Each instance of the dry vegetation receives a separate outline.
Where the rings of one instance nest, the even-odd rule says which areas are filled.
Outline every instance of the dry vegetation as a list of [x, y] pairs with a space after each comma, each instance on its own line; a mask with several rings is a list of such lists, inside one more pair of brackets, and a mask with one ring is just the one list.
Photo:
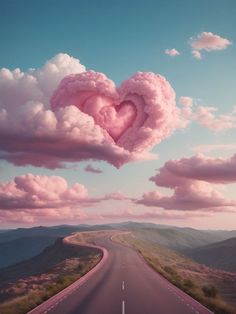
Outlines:
[[74, 243], [74, 240], [76, 243], [85, 244], [96, 244], [96, 240], [99, 238], [103, 237], [110, 236], [110, 237], [120, 232], [116, 230], [103, 230], [99, 231], [92, 231], [80, 232], [75, 235], [70, 241], [72, 243]]
[[143, 256], [149, 265], [175, 285], [190, 295], [213, 311], [217, 314], [231, 314], [236, 313], [236, 273], [231, 273], [213, 269], [197, 263], [174, 251], [157, 244], [151, 242], [139, 231], [134, 231], [126, 234], [117, 235], [112, 238], [121, 243], [134, 248]]
[[[71, 284], [82, 276], [95, 266], [99, 261], [102, 255], [92, 249], [87, 250], [86, 254], [80, 254], [78, 249], [78, 256], [66, 258], [62, 261], [58, 263], [57, 262], [45, 272], [45, 271], [39, 274], [22, 278], [15, 281], [12, 281], [0, 287], [0, 314], [21, 314], [26, 313], [30, 310]], [[78, 242], [78, 239], [74, 238], [73, 243]], [[84, 243], [87, 241], [81, 241]]]

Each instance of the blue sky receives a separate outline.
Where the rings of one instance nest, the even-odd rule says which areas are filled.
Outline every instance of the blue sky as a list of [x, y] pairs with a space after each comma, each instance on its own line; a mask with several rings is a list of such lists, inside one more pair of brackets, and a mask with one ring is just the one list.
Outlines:
[[[236, 91], [235, 87], [236, 77], [236, 2], [232, 0], [188, 0], [162, 1], [158, 0], [114, 1], [101, 0], [97, 1], [78, 1], [74, 0], [64, 1], [49, 0], [34, 1], [30, 0], [18, 1], [2, 1], [0, 3], [1, 18], [0, 25], [0, 67], [26, 69], [41, 67], [45, 62], [61, 51], [79, 59], [89, 69], [103, 72], [118, 84], [138, 71], [150, 71], [164, 75], [170, 82], [176, 92], [177, 99], [181, 96], [190, 96], [205, 105], [215, 106], [223, 113], [231, 112], [236, 103]], [[65, 177], [72, 183], [78, 181], [89, 187], [94, 194], [100, 194], [117, 190], [122, 190], [131, 195], [139, 195], [143, 192], [154, 189], [154, 185], [147, 179], [167, 160], [195, 154], [192, 149], [196, 146], [206, 144], [231, 144], [235, 142], [236, 129], [221, 133], [215, 133], [194, 123], [186, 129], [178, 131], [172, 136], [154, 148], [154, 152], [159, 154], [159, 160], [136, 164], [127, 164], [119, 171], [104, 162], [97, 162], [92, 164], [103, 169], [104, 173], [98, 176], [81, 171], [86, 163], [77, 164], [78, 170], [58, 170], [54, 171], [30, 167], [20, 168], [4, 163], [1, 167], [1, 182], [11, 179], [16, 175], [31, 172], [37, 174], [56, 174]], [[234, 43], [226, 49], [221, 51], [203, 52], [203, 60], [195, 60], [192, 55], [189, 40], [204, 31], [212, 32], [230, 40]], [[163, 52], [168, 48], [175, 48], [180, 52], [180, 56], [170, 57]], [[221, 156], [229, 156], [231, 152], [215, 152]], [[234, 187], [230, 187], [226, 192], [229, 196], [233, 194]], [[112, 177], [112, 185], [108, 183]]]

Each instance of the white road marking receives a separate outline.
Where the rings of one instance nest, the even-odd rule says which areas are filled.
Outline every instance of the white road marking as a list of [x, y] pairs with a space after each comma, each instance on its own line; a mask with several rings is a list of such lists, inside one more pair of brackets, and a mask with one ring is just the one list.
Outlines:
[[123, 280], [122, 285], [122, 290], [126, 289], [125, 288], [125, 285]]
[[125, 314], [125, 301], [123, 299], [122, 304], [122, 314]]

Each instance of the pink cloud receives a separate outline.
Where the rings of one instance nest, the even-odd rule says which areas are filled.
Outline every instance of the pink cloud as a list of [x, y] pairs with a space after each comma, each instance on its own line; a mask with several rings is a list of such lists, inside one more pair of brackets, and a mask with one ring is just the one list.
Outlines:
[[169, 196], [162, 195], [159, 191], [154, 191], [145, 193], [142, 198], [136, 202], [147, 206], [159, 207], [169, 210], [193, 211], [193, 210], [216, 211], [235, 211], [236, 201], [230, 200], [225, 199], [222, 194], [213, 188], [211, 184], [201, 181], [192, 181], [186, 180], [184, 183], [184, 181], [179, 185], [174, 187], [173, 190], [174, 190], [173, 195]]
[[193, 105], [193, 98], [186, 96], [181, 96], [179, 99], [179, 104], [183, 106], [190, 107]]
[[60, 222], [64, 221], [68, 222], [72, 222], [90, 219], [90, 216], [85, 212], [85, 208], [92, 207], [102, 202], [131, 200], [130, 198], [118, 191], [97, 197], [90, 197], [85, 186], [79, 183], [76, 183], [70, 186], [66, 180], [59, 176], [54, 176], [34, 175], [29, 173], [29, 174], [18, 176], [11, 181], [4, 183], [0, 183], [0, 223], [37, 223]]
[[174, 187], [178, 185], [187, 180], [199, 180], [213, 183], [218, 184], [223, 184], [232, 183], [236, 182], [236, 155], [234, 155], [228, 159], [207, 157], [203, 155], [199, 155], [189, 158], [183, 158], [179, 160], [173, 160], [166, 162], [164, 166], [160, 168], [158, 172], [155, 176], [150, 179], [154, 182], [159, 186], [168, 187]]
[[212, 51], [213, 50], [221, 50], [226, 49], [230, 44], [231, 46], [232, 42], [225, 38], [221, 37], [218, 35], [214, 34], [211, 32], [202, 32], [202, 33], [198, 35], [196, 39], [192, 39], [191, 42], [191, 47], [195, 50], [199, 51], [200, 50]]
[[113, 200], [117, 201], [130, 200], [130, 198], [118, 191], [98, 197], [89, 197], [86, 187], [81, 184], [77, 183], [70, 187], [65, 179], [59, 176], [44, 176], [29, 174], [15, 177], [12, 181], [5, 183], [0, 183], [0, 210], [18, 210], [25, 209], [29, 210], [47, 208], [45, 209], [54, 208], [85, 206], [98, 203], [104, 201]]
[[232, 129], [236, 129], [236, 112], [234, 109], [230, 112], [222, 114], [217, 113], [218, 109], [215, 107], [204, 106], [198, 104], [198, 100], [190, 97], [185, 96], [181, 96], [179, 100], [179, 104], [183, 106], [179, 110], [179, 121], [180, 127], [186, 127], [190, 122], [195, 121], [201, 125], [214, 132], [223, 132]]
[[158, 173], [149, 179], [152, 181], [158, 186], [172, 189], [173, 193], [170, 197], [162, 194], [158, 191], [146, 192], [141, 199], [136, 202], [149, 206], [161, 207], [165, 209], [188, 210], [223, 211], [235, 211], [236, 205], [236, 200], [228, 200], [217, 190], [213, 184], [223, 184], [236, 182], [236, 154], [229, 159], [217, 158], [210, 158], [202, 155], [198, 155], [191, 158], [183, 158], [179, 160], [167, 161], [164, 166], [158, 170]]
[[83, 169], [87, 172], [89, 172], [97, 174], [103, 173], [103, 171], [102, 170], [98, 168], [94, 168], [91, 164], [89, 164]]
[[115, 191], [117, 192], [110, 193], [105, 195], [104, 199], [109, 200], [130, 200], [130, 198], [125, 195], [121, 192], [119, 191]]
[[203, 59], [202, 58], [201, 52], [197, 50], [192, 50], [192, 53], [193, 57], [199, 60]]
[[[112, 81], [103, 74], [90, 71], [76, 75], [72, 75], [63, 79], [54, 94], [51, 101], [53, 110], [70, 105], [74, 105], [87, 115], [93, 118], [96, 124], [100, 127], [108, 141], [117, 145], [130, 152], [141, 152], [149, 148], [158, 143], [172, 132], [174, 128], [169, 124], [175, 120], [177, 112], [175, 105], [175, 93], [165, 78], [150, 72], [138, 72], [129, 79], [123, 82], [119, 88], [117, 89]], [[163, 107], [165, 103], [165, 110]]]
[[64, 178], [57, 176], [50, 176], [52, 177], [27, 174], [28, 175], [18, 176], [12, 181], [0, 184], [0, 210], [36, 209], [49, 208], [60, 208], [66, 206], [70, 206], [89, 201], [87, 189], [82, 185], [78, 183], [75, 184], [71, 187], [69, 187], [67, 182]]
[[0, 210], [0, 224], [4, 225], [8, 224], [20, 226], [21, 225], [43, 224], [48, 224], [63, 223], [67, 222], [68, 223], [72, 223], [84, 221], [88, 217], [84, 210], [76, 208], [76, 209], [68, 207], [64, 207], [62, 208], [45, 208], [30, 210], [26, 209], [16, 210], [18, 211], [12, 210]]
[[165, 51], [165, 54], [174, 57], [172, 56], [176, 56], [180, 55], [180, 52], [174, 48], [170, 49], [166, 49]]
[[194, 115], [193, 119], [197, 121], [200, 124], [215, 132], [218, 132], [236, 128], [236, 116], [235, 112], [230, 113], [226, 114], [221, 114], [217, 116], [215, 113], [217, 112], [217, 108], [213, 107], [202, 106], [198, 106]]
[[207, 51], [207, 52], [226, 49], [228, 46], [232, 44], [233, 43], [229, 40], [211, 32], [203, 32], [196, 37], [198, 38], [191, 38], [190, 40], [190, 44], [192, 48], [192, 52], [193, 56], [197, 59], [202, 59], [201, 52], [199, 51], [203, 50]]
[[[139, 72], [121, 84], [119, 88], [103, 74], [90, 71], [85, 72], [85, 67], [77, 60], [65, 54], [59, 54], [44, 65], [41, 69], [33, 70], [24, 73], [17, 69], [13, 71], [6, 69], [0, 70], [0, 158], [16, 165], [29, 165], [52, 168], [65, 167], [67, 162], [76, 162], [86, 160], [104, 160], [117, 167], [129, 162], [154, 158], [150, 153], [150, 149], [172, 133], [176, 127], [175, 122], [178, 112], [175, 102], [175, 94], [169, 83], [161, 76], [150, 73]], [[52, 109], [50, 106], [50, 99], [52, 95]], [[56, 90], [55, 86], [63, 79]]]

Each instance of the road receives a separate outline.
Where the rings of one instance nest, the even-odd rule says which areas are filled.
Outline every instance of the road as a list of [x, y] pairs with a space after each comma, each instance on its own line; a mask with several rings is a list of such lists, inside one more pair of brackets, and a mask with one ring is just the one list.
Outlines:
[[60, 297], [54, 300], [46, 307], [39, 307], [29, 313], [36, 314], [128, 314], [207, 314], [212, 313], [196, 301], [171, 284], [148, 266], [140, 255], [132, 249], [114, 242], [108, 236], [97, 240], [96, 244], [107, 249], [109, 254], [102, 266], [77, 287], [60, 295]]

